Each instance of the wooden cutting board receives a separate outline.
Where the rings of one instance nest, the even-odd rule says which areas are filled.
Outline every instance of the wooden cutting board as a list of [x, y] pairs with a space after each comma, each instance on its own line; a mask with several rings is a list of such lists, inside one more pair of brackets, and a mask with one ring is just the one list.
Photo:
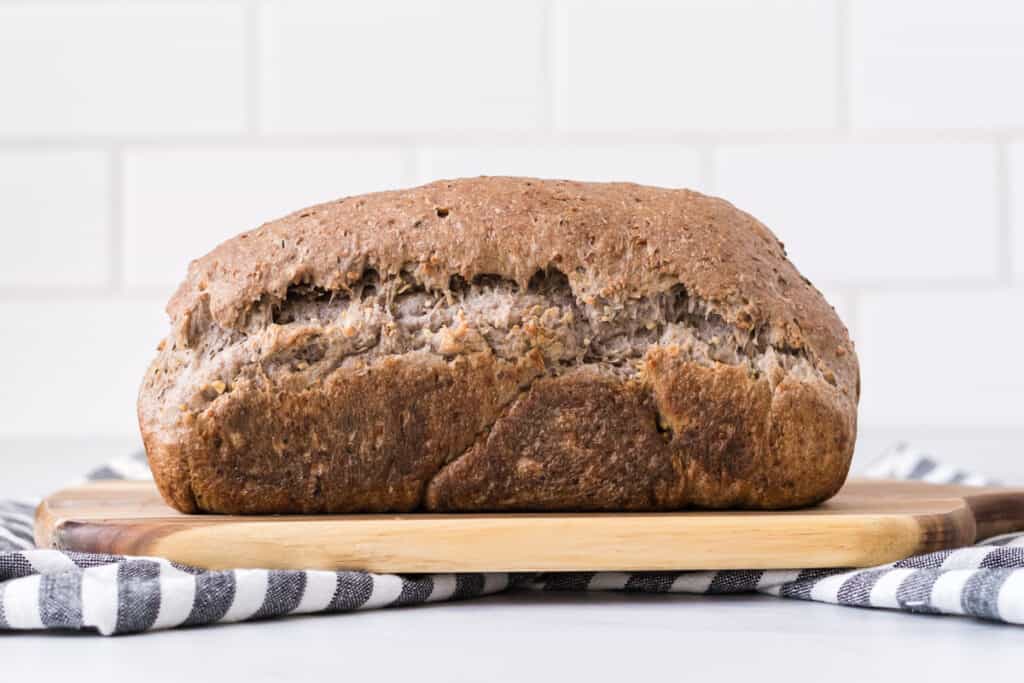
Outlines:
[[988, 536], [1024, 529], [1024, 489], [979, 488], [910, 482], [851, 480], [835, 498], [816, 508], [781, 512], [693, 512], [638, 514], [531, 514], [255, 516], [183, 515], [167, 508], [150, 482], [99, 482], [67, 489], [48, 497], [37, 509], [36, 541], [39, 546], [89, 552], [157, 556], [204, 568], [290, 568], [357, 569], [382, 572], [752, 569], [872, 566], [929, 551], [968, 545]]

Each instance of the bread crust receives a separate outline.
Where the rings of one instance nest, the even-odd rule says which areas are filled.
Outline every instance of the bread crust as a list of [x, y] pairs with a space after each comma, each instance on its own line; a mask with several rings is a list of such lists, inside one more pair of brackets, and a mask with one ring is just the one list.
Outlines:
[[[436, 182], [419, 188], [353, 197], [305, 209], [229, 240], [189, 266], [188, 276], [168, 305], [173, 329], [143, 381], [138, 404], [141, 431], [158, 486], [168, 503], [185, 512], [264, 513], [520, 510], [669, 510], [687, 508], [785, 508], [817, 503], [836, 492], [846, 476], [855, 440], [859, 377], [857, 359], [845, 327], [818, 291], [788, 262], [782, 244], [759, 222], [726, 202], [686, 190], [517, 178], [479, 178]], [[577, 310], [517, 318], [518, 345], [496, 346], [475, 317], [446, 320], [431, 346], [387, 345], [396, 320], [388, 307], [405, 278], [430, 294], [451, 299], [455, 284], [500, 277], [513, 288], [512, 299], [535, 291], [537, 274], [561, 274], [578, 302], [620, 310], [682, 286], [689, 306], [715, 322], [714, 335], [681, 319], [667, 320], [628, 360], [565, 352], [566, 340], [543, 326], [556, 318], [562, 327]], [[280, 321], [273, 315], [300, 290], [351, 299], [345, 324], [316, 317]], [[370, 271], [381, 294], [362, 305], [384, 322], [351, 322], [359, 298], [353, 290]], [[715, 356], [720, 329], [743, 342], [727, 354]]]

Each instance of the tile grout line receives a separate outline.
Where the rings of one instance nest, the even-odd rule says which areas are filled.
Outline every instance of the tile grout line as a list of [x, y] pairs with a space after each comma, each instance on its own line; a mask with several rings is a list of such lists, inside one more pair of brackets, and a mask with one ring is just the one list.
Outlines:
[[836, 24], [835, 28], [836, 54], [836, 122], [837, 129], [848, 132], [850, 128], [850, 114], [849, 110], [850, 98], [849, 88], [850, 82], [849, 66], [850, 62], [849, 57], [850, 34], [849, 23], [849, 5], [847, 0], [836, 0]]
[[698, 174], [699, 180], [702, 186], [701, 191], [707, 194], [714, 194], [716, 190], [715, 185], [716, 174], [715, 173], [715, 162], [714, 158], [716, 149], [714, 145], [708, 145], [697, 146], [699, 170]]
[[0, 149], [30, 149], [98, 147], [108, 145], [131, 145], [135, 147], [184, 145], [220, 147], [241, 146], [275, 147], [280, 146], [345, 146], [360, 147], [391, 146], [416, 143], [462, 146], [480, 144], [508, 143], [576, 145], [600, 144], [666, 144], [711, 145], [734, 144], [752, 145], [771, 144], [824, 144], [847, 141], [867, 143], [912, 144], [945, 144], [1009, 142], [1024, 139], [1024, 128], [962, 130], [944, 129], [813, 130], [712, 131], [708, 130], [672, 131], [607, 130], [603, 131], [527, 130], [498, 129], [477, 131], [408, 130], [404, 132], [370, 131], [299, 134], [288, 133], [262, 134], [256, 137], [248, 133], [230, 134], [170, 134], [154, 136], [125, 135], [23, 136], [0, 136]]
[[409, 187], [422, 182], [428, 182], [434, 180], [434, 178], [421, 178], [420, 175], [422, 149], [417, 145], [403, 146], [401, 152], [403, 161], [402, 178], [403, 185]]
[[543, 61], [544, 75], [546, 79], [545, 88], [547, 120], [545, 130], [550, 137], [557, 137], [559, 133], [561, 99], [558, 91], [560, 84], [559, 66], [561, 62], [559, 55], [559, 50], [563, 33], [559, 18], [559, 12], [557, 0], [546, 0], [544, 10], [544, 26]]
[[[67, 0], [0, 0], [0, 6], [36, 5], [45, 6], [62, 6], [68, 4]], [[179, 4], [186, 5], [200, 6], [205, 5], [245, 5], [257, 0], [178, 0]], [[166, 4], [166, 0], [142, 0], [138, 3], [144, 6], [145, 4], [154, 5]], [[102, 1], [94, 4], [105, 4]]]
[[1010, 209], [1009, 149], [1007, 141], [1001, 139], [996, 141], [995, 145], [997, 220], [996, 266], [999, 279], [1005, 284], [1011, 285], [1013, 281], [1012, 231]]
[[124, 197], [123, 182], [124, 178], [123, 159], [123, 149], [119, 146], [115, 146], [108, 151], [108, 161], [109, 167], [108, 174], [110, 185], [108, 189], [109, 197], [108, 209], [110, 213], [109, 220], [109, 242], [110, 272], [109, 291], [113, 294], [119, 294], [123, 292], [124, 274], [124, 247], [123, 243], [124, 231]]
[[541, 130], [549, 133], [554, 130], [554, 112], [555, 102], [554, 81], [552, 72], [554, 49], [554, 35], [553, 22], [554, 4], [553, 0], [545, 0], [542, 5], [540, 23], [540, 69], [539, 80], [543, 95], [542, 100], [543, 109], [539, 123]]
[[43, 302], [60, 300], [64, 302], [105, 301], [117, 302], [158, 300], [165, 302], [168, 294], [165, 289], [148, 286], [132, 287], [122, 287], [116, 290], [107, 285], [68, 287], [67, 286], [26, 288], [22, 287], [0, 287], [0, 303]]
[[261, 1], [247, 4], [244, 8], [244, 35], [245, 103], [245, 124], [246, 132], [251, 135], [259, 135], [262, 127], [261, 114], [262, 40], [262, 22], [263, 6]]

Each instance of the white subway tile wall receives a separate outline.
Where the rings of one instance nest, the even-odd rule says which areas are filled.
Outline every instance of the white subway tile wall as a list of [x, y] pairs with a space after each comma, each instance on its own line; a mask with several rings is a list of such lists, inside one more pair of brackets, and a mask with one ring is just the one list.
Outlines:
[[109, 284], [112, 278], [112, 238], [110, 234], [110, 190], [109, 155], [101, 150], [85, 150], [38, 149], [0, 151], [0, 225], [5, 226], [0, 259], [0, 287], [26, 286], [57, 289], [63, 287], [97, 287]]
[[769, 225], [786, 245], [788, 254], [801, 271], [816, 283], [863, 285], [925, 281], [996, 281], [1000, 227], [999, 223], [996, 158], [994, 146], [982, 144], [772, 144], [749, 146], [722, 146], [714, 156], [715, 191]]
[[857, 338], [862, 367], [863, 395], [861, 418], [867, 424], [884, 426], [917, 425], [948, 428], [953, 426], [980, 427], [1020, 426], [1024, 410], [1024, 365], [1014, 356], [1024, 335], [1024, 291], [989, 292], [982, 291], [866, 294], [859, 301]]
[[0, 114], [0, 136], [131, 136], [161, 134], [241, 132], [244, 125], [244, 44], [242, 7], [229, 4], [43, 4], [0, 6], [0, 92], [4, 93]]
[[552, 34], [556, 125], [567, 130], [675, 130], [686, 129], [749, 130], [807, 128], [828, 128], [835, 125], [837, 74], [835, 3], [810, 0], [783, 2], [759, 2], [755, 0], [709, 0], [692, 2], [622, 0], [596, 3], [582, 0], [556, 3]]
[[137, 429], [132, 406], [144, 372], [166, 330], [163, 301], [155, 298], [73, 296], [60, 299], [0, 302], [0, 318], [4, 321], [4, 330], [0, 337], [0, 355], [4, 356], [5, 390], [0, 393], [0, 412], [5, 435], [114, 435], [135, 433]]
[[850, 2], [849, 63], [851, 118], [853, 126], [868, 128], [946, 128], [950, 129], [1019, 128], [1024, 124], [1024, 102], [1019, 89], [1024, 63], [1024, 4], [1010, 0], [974, 0], [968, 3], [956, 0], [857, 0]]
[[1015, 271], [1016, 282], [1024, 285], [1024, 142], [1015, 144], [1010, 147], [1008, 163], [1008, 172], [1010, 180], [1009, 214], [1012, 227], [1011, 237], [1012, 261]]
[[544, 118], [546, 97], [542, 74], [544, 5], [536, 0], [496, 3], [467, 0], [386, 0], [379, 2], [335, 3], [271, 2], [264, 8], [261, 39], [262, 51], [260, 80], [267, 132], [387, 132], [535, 129]]
[[973, 3], [863, 0], [719, 1], [535, 0], [495, 3], [449, 0], [348, 3], [264, 0], [114, 3], [0, 0], [0, 354], [10, 359], [0, 400], [0, 440], [67, 437], [131, 438], [136, 432], [133, 404], [141, 374], [166, 326], [162, 305], [193, 259], [229, 236], [308, 204], [350, 194], [461, 175], [515, 174], [695, 187], [723, 196], [766, 222], [783, 239], [794, 261], [836, 307], [857, 342], [863, 373], [862, 432], [871, 449], [902, 434], [978, 444], [979, 468], [999, 446], [1024, 449], [1024, 375], [1013, 353], [1024, 328], [1024, 87], [1024, 5], [993, 0]]
[[227, 238], [308, 205], [336, 199], [341, 194], [352, 194], [393, 188], [403, 184], [407, 164], [401, 149], [384, 147], [359, 147], [347, 149], [324, 145], [299, 148], [217, 147], [208, 146], [135, 148], [124, 152], [123, 180], [125, 283], [126, 287], [155, 288], [166, 294], [184, 278], [188, 261], [207, 252]]

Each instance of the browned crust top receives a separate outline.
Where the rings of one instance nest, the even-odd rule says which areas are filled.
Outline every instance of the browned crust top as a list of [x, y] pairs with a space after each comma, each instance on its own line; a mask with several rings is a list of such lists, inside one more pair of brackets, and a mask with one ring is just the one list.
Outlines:
[[556, 268], [566, 274], [575, 295], [622, 299], [658, 293], [680, 283], [711, 305], [728, 322], [743, 330], [765, 330], [773, 346], [801, 351], [855, 404], [859, 393], [857, 361], [845, 327], [822, 295], [788, 262], [782, 243], [760, 222], [725, 201], [685, 189], [663, 189], [627, 183], [592, 183], [524, 178], [484, 177], [433, 182], [416, 188], [350, 197], [304, 209], [232, 238], [190, 265], [187, 277], [167, 306], [176, 329], [183, 333], [200, 310], [223, 328], [241, 328], [256, 301], [285, 299], [289, 286], [301, 284], [341, 291], [372, 267], [384, 277], [408, 270], [429, 287], [445, 290], [454, 274], [467, 279], [490, 273], [518, 282], [523, 288], [538, 270]]

